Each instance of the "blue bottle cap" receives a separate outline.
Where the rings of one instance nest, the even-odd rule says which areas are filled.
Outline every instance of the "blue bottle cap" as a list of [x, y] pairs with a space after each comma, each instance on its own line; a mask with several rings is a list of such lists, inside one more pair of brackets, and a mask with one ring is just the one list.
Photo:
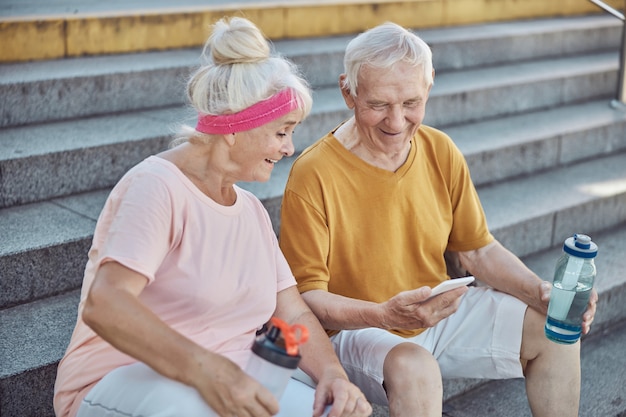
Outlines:
[[574, 234], [573, 236], [565, 240], [563, 248], [564, 252], [570, 255], [582, 258], [586, 258], [588, 259], [596, 257], [598, 249], [597, 245], [593, 242], [589, 236], [582, 234]]

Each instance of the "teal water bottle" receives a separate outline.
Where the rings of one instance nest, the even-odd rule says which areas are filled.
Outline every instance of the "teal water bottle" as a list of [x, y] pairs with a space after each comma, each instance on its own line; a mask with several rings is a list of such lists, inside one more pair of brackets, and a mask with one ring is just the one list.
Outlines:
[[563, 344], [572, 344], [580, 339], [582, 328], [582, 315], [586, 310], [596, 276], [596, 270], [594, 259], [597, 254], [598, 248], [588, 235], [576, 234], [564, 241], [563, 254], [558, 260], [556, 264], [545, 329], [546, 337], [555, 342]]

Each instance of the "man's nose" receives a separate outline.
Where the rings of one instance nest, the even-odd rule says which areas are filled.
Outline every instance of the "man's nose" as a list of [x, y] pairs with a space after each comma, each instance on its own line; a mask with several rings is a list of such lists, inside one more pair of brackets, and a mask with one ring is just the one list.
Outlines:
[[396, 131], [400, 131], [404, 125], [405, 121], [405, 117], [404, 110], [401, 106], [390, 106], [387, 117], [389, 127]]

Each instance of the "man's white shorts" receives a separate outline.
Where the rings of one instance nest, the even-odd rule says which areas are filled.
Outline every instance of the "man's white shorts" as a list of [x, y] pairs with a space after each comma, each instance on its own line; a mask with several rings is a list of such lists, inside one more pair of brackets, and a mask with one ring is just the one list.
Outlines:
[[373, 328], [357, 330], [345, 330], [331, 337], [336, 352], [352, 382], [358, 385], [370, 401], [379, 404], [387, 404], [387, 398], [383, 386], [383, 364], [386, 356], [394, 346], [409, 341], [420, 345], [432, 353], [438, 362], [444, 379], [460, 377], [498, 379], [523, 377], [520, 359], [520, 353], [523, 323], [527, 306], [518, 299], [503, 293], [484, 287], [470, 287], [469, 291], [463, 296], [458, 311], [435, 326], [412, 338], [404, 338], [381, 329]]

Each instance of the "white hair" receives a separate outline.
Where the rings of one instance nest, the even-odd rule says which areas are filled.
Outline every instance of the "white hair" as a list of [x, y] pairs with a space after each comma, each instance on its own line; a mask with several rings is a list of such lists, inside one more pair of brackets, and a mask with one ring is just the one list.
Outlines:
[[356, 96], [358, 74], [363, 65], [375, 68], [389, 68], [401, 60], [423, 70], [424, 79], [429, 87], [433, 84], [433, 74], [432, 53], [430, 48], [422, 39], [412, 32], [394, 23], [386, 22], [359, 35], [348, 44], [344, 58], [344, 66], [345, 76], [342, 87], [347, 89], [352, 96]]

